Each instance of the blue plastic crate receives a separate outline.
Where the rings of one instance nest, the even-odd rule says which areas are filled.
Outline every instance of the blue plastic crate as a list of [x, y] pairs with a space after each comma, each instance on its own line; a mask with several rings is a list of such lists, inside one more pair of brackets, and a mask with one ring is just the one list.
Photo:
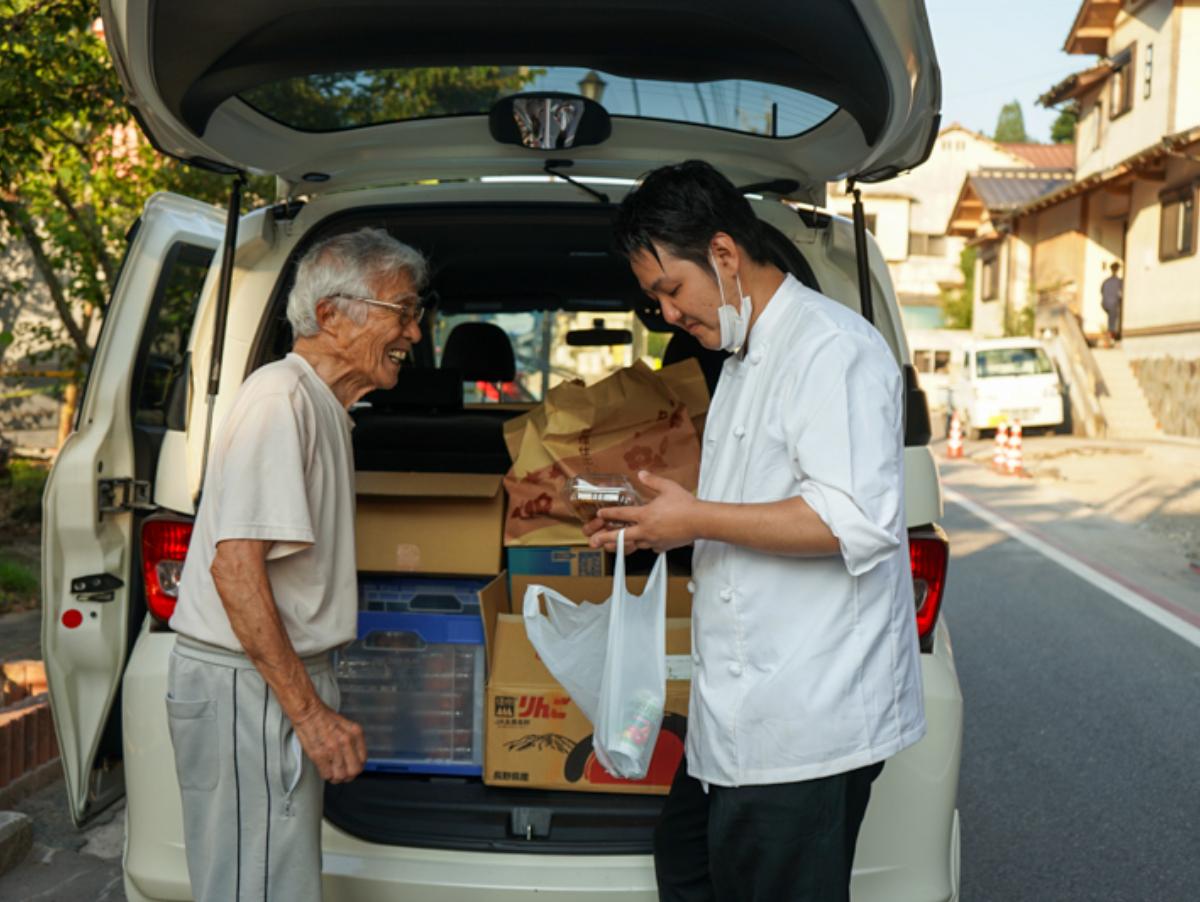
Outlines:
[[368, 751], [367, 770], [415, 773], [472, 775], [482, 774], [485, 659], [482, 620], [457, 614], [382, 613], [367, 611], [358, 613], [358, 639], [337, 652], [334, 665], [342, 698], [341, 713], [363, 726]]
[[372, 574], [360, 574], [358, 580], [360, 611], [387, 613], [469, 614], [477, 618], [480, 610], [479, 593], [490, 581], [485, 579], [451, 579], [417, 578], [400, 575]]

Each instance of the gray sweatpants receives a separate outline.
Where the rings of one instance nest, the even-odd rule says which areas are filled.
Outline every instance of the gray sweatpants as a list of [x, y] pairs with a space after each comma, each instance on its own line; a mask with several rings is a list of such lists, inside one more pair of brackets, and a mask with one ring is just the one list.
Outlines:
[[[169, 662], [167, 711], [181, 793], [187, 861], [194, 902], [321, 902], [321, 829], [324, 784], [312, 762], [304, 754], [275, 696], [247, 657], [179, 636]], [[320, 698], [336, 710], [338, 691], [328, 653], [303, 660]]]

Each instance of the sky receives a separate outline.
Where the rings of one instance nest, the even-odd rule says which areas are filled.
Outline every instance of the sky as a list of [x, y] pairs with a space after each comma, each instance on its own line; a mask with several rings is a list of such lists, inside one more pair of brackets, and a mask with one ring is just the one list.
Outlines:
[[1048, 142], [1051, 125], [1058, 114], [1037, 105], [1037, 98], [1065, 76], [1089, 67], [1097, 58], [1090, 55], [1067, 55], [1062, 48], [1082, 0], [925, 0], [942, 76], [943, 87], [942, 126], [957, 122], [976, 131], [993, 133], [1001, 106], [1014, 99], [1020, 102], [1027, 133], [1033, 141]]

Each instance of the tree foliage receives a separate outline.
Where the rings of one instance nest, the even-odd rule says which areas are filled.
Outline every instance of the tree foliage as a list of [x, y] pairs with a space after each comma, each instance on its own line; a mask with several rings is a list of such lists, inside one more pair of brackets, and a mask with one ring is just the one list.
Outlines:
[[1052, 124], [1050, 137], [1053, 143], [1074, 143], [1078, 117], [1076, 109], [1068, 107], [1061, 110], [1058, 116]]
[[1026, 143], [1029, 139], [1025, 129], [1022, 110], [1019, 101], [1013, 100], [1002, 107], [998, 117], [994, 140], [1000, 143]]
[[[181, 191], [220, 204], [228, 193], [227, 178], [187, 168], [156, 153], [132, 122], [99, 28], [96, 5], [86, 0], [0, 0], [0, 107], [8, 112], [0, 123], [0, 252], [11, 252], [24, 245], [57, 313], [57, 321], [38, 324], [30, 337], [34, 361], [53, 358], [66, 368], [82, 369], [91, 358], [92, 324], [103, 316], [116, 279], [128, 231], [149, 196], [160, 189]], [[21, 296], [33, 287], [18, 281], [0, 285], [0, 292]], [[269, 187], [258, 179], [254, 186], [260, 193]]]
[[974, 291], [974, 282], [976, 251], [975, 247], [967, 247], [961, 252], [959, 265], [965, 282], [961, 287], [943, 290], [943, 320], [945, 328], [954, 329], [971, 329], [973, 321]]
[[241, 97], [265, 114], [298, 128], [325, 131], [391, 121], [486, 111], [501, 97], [519, 90], [541, 71], [519, 67], [478, 66], [446, 66], [374, 70], [346, 73], [316, 74], [288, 79], [243, 91]]
[[[21, 343], [33, 349], [31, 364], [54, 360], [58, 368], [83, 372], [91, 358], [93, 326], [105, 313], [124, 251], [125, 237], [148, 198], [157, 191], [173, 191], [225, 206], [230, 188], [228, 177], [183, 165], [156, 152], [133, 122], [107, 50], [95, 0], [0, 0], [0, 147], [0, 256], [25, 248], [57, 314], [57, 320], [34, 325]], [[262, 110], [301, 127], [318, 129], [473, 109], [487, 109], [493, 100], [528, 83], [537, 72], [509, 67], [390, 70], [356, 75], [321, 75], [287, 80], [243, 95]], [[251, 178], [243, 199], [252, 206], [272, 199], [275, 184], [269, 177]], [[18, 280], [0, 284], [0, 302], [18, 302], [34, 287]], [[0, 321], [0, 356], [13, 340]]]

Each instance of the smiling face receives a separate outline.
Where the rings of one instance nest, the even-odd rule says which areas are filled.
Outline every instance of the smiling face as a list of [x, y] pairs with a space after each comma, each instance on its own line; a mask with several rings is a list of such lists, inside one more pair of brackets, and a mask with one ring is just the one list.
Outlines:
[[[630, 264], [634, 275], [645, 293], [660, 305], [664, 320], [687, 331], [708, 349], [719, 350], [721, 343], [718, 310], [721, 304], [721, 291], [711, 266], [703, 267], [692, 261], [676, 256], [656, 243], [657, 258], [647, 251], [638, 251], [630, 256]], [[712, 258], [726, 282], [726, 295], [732, 289], [730, 273], [736, 272], [737, 260], [732, 241], [720, 233], [713, 241]]]
[[[414, 345], [421, 340], [422, 334], [417, 320], [402, 322], [399, 311], [358, 301], [348, 301], [352, 304], [362, 304], [367, 310], [366, 320], [361, 325], [332, 308], [329, 321], [339, 359], [354, 380], [373, 388], [391, 388], [396, 385], [402, 363]], [[396, 271], [370, 280], [371, 297], [379, 301], [411, 307], [418, 302], [411, 278], [406, 271]]]

